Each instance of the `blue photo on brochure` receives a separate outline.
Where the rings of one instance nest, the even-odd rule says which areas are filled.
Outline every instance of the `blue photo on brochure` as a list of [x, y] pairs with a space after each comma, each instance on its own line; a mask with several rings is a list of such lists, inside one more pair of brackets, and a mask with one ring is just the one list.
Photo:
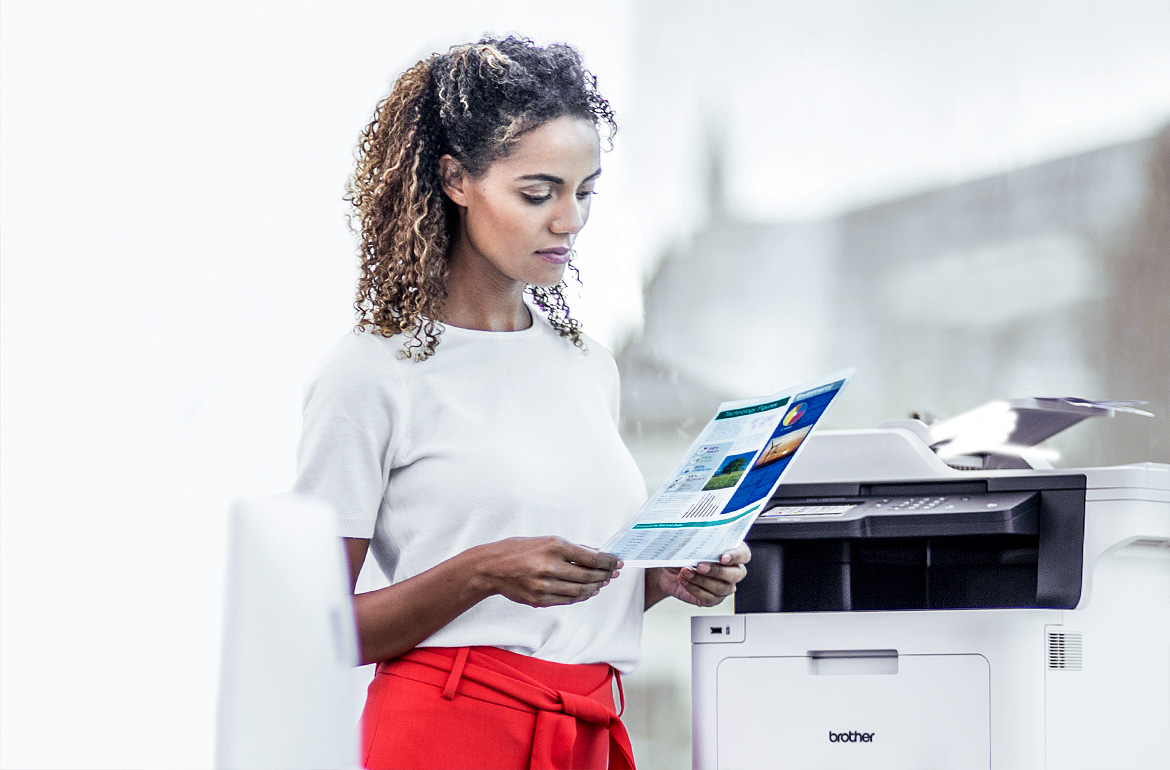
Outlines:
[[742, 480], [737, 490], [723, 510], [725, 514], [745, 507], [769, 495], [781, 475], [805, 439], [846, 381], [842, 380], [805, 393], [797, 394], [769, 440]]

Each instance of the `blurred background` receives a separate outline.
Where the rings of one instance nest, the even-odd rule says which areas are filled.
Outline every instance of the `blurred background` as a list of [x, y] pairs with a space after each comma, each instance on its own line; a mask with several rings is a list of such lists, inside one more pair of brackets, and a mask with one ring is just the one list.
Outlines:
[[[385, 2], [290, 3], [4, 2], [0, 3], [0, 656], [0, 766], [195, 768], [212, 764], [228, 508], [235, 497], [283, 493], [292, 483], [302, 390], [327, 348], [351, 327], [356, 258], [342, 197], [357, 134], [398, 73], [425, 55], [491, 31], [575, 44], [615, 108], [621, 125], [579, 251], [583, 282], [572, 305], [590, 333], [616, 353], [623, 375], [623, 432], [653, 489], [721, 400], [759, 394], [848, 365], [861, 369], [827, 426], [865, 428], [914, 413], [944, 418], [997, 398], [1040, 395], [1149, 400], [1155, 419], [1126, 416], [1079, 426], [1052, 442], [1064, 467], [1170, 460], [1170, 33], [1170, 6], [1164, 0], [932, 2], [928, 0], [709, 3], [623, 0], [581, 6], [453, 0], [434, 10]], [[689, 767], [689, 607], [664, 603], [647, 614], [643, 667], [627, 681], [627, 719], [643, 770]], [[368, 669], [355, 670], [355, 712]]]

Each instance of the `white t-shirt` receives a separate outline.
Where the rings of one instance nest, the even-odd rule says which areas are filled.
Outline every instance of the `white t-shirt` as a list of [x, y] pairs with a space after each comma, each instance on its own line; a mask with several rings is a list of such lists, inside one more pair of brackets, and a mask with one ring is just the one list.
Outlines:
[[[517, 332], [488, 332], [445, 326], [433, 356], [421, 363], [396, 357], [404, 338], [367, 333], [346, 335], [332, 350], [306, 393], [295, 492], [325, 500], [338, 512], [341, 537], [371, 539], [371, 552], [391, 582], [406, 580], [475, 545], [517, 536], [555, 535], [597, 548], [634, 515], [646, 496], [643, 479], [617, 431], [618, 373], [611, 354], [588, 337], [586, 354], [562, 337], [535, 311], [531, 327]], [[498, 596], [489, 597], [428, 638], [420, 646], [488, 645], [561, 663], [608, 663], [627, 673], [638, 663], [643, 606], [644, 570], [628, 568], [593, 598], [565, 607], [531, 608]]]

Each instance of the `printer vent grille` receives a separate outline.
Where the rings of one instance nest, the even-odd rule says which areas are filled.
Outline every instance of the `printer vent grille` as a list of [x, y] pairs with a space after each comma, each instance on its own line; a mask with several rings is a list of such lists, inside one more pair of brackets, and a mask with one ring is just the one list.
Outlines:
[[1078, 671], [1082, 669], [1082, 635], [1078, 633], [1048, 632], [1048, 668], [1055, 670], [1071, 670]]

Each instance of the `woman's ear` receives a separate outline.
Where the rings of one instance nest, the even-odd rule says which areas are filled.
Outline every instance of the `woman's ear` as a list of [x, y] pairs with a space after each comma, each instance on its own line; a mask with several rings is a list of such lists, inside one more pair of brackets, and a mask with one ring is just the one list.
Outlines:
[[450, 155], [446, 154], [440, 158], [439, 167], [439, 172], [442, 189], [449, 199], [459, 206], [466, 206], [466, 195], [464, 189], [464, 184], [467, 176], [461, 163]]

